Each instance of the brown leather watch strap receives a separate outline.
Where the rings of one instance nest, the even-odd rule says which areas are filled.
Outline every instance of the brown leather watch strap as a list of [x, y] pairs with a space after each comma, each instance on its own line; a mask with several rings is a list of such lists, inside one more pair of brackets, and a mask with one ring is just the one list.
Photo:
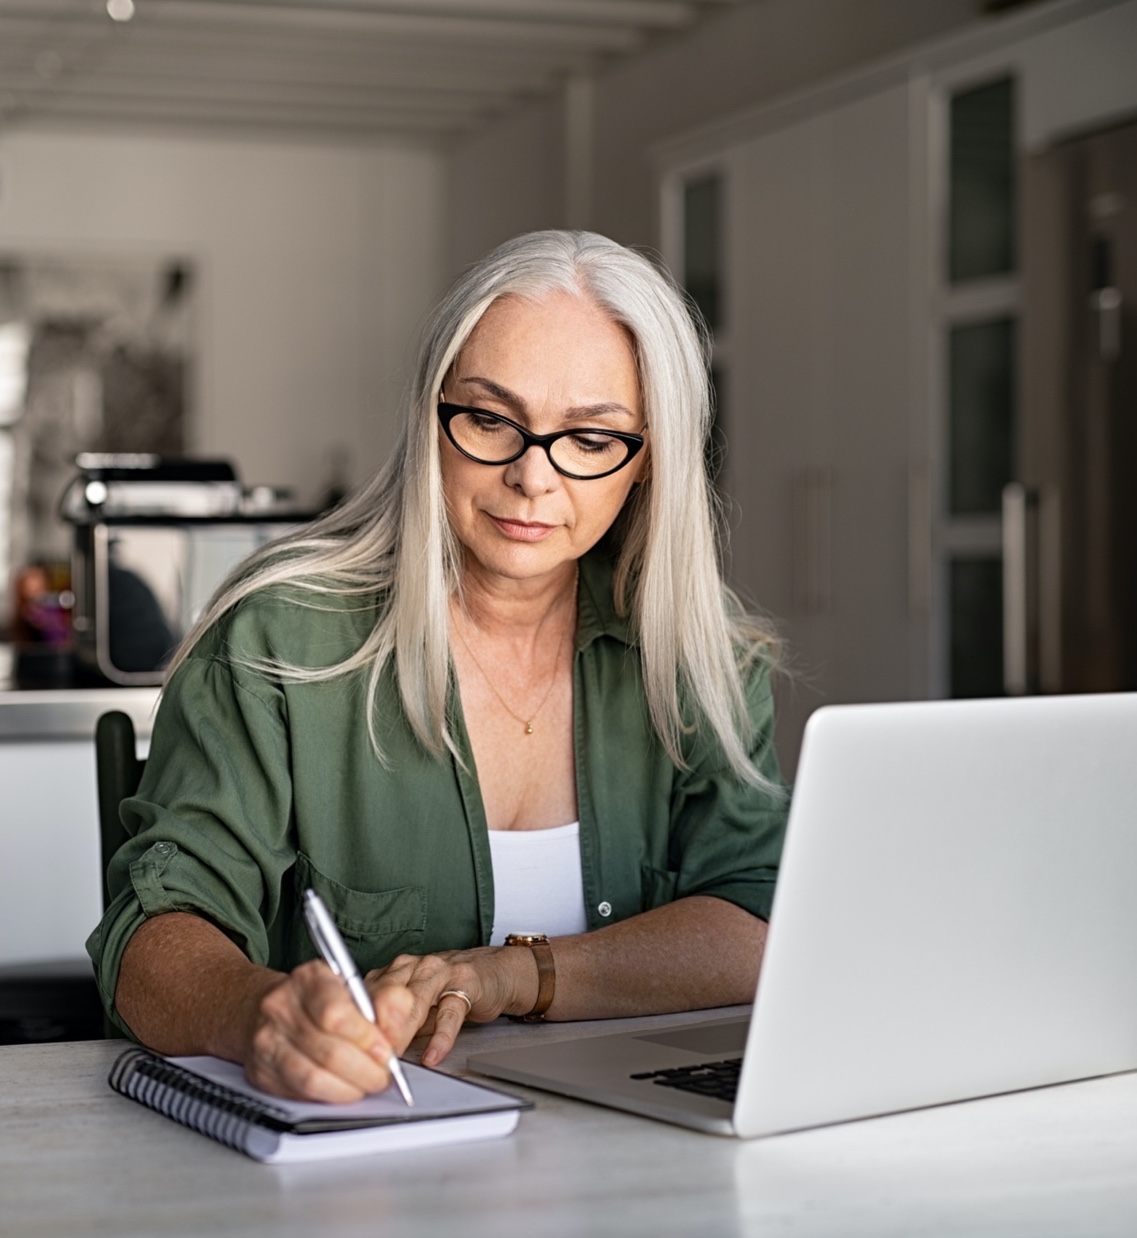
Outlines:
[[538, 970], [538, 994], [533, 1008], [525, 1015], [510, 1016], [518, 1021], [541, 1021], [553, 1002], [555, 991], [555, 967], [552, 949], [548, 937], [543, 934], [509, 934], [505, 940], [505, 946], [520, 946], [527, 947], [532, 951]]

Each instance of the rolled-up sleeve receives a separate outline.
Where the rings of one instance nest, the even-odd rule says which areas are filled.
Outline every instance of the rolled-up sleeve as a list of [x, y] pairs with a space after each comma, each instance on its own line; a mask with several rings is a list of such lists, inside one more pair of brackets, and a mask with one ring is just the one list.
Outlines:
[[122, 819], [131, 837], [111, 861], [107, 875], [111, 902], [87, 943], [106, 1010], [119, 1025], [113, 1002], [123, 953], [134, 931], [148, 918], [177, 910], [200, 915], [224, 931], [255, 963], [269, 962], [268, 929], [279, 909], [283, 875], [296, 861], [290, 830], [292, 799], [286, 708], [284, 694], [264, 677], [240, 669], [216, 654], [217, 642], [210, 639], [177, 670], [166, 687], [155, 724], [150, 752], [137, 794], [122, 805]]
[[671, 801], [669, 866], [677, 875], [675, 897], [710, 895], [732, 902], [762, 919], [769, 919], [785, 832], [789, 795], [781, 776], [774, 747], [774, 707], [767, 666], [756, 663], [747, 681], [747, 702], [753, 728], [750, 758], [769, 784], [769, 789], [746, 784], [725, 764], [719, 746], [710, 744], [689, 754], [688, 769], [677, 771]]

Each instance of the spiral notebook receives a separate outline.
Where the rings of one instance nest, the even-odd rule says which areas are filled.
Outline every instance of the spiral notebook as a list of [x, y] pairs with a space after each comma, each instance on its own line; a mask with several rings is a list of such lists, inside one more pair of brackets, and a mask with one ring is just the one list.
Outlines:
[[505, 1136], [515, 1130], [521, 1110], [533, 1107], [530, 1103], [500, 1091], [405, 1062], [404, 1067], [416, 1101], [409, 1109], [394, 1088], [347, 1105], [289, 1101], [258, 1090], [248, 1082], [241, 1067], [213, 1056], [166, 1058], [134, 1046], [118, 1057], [107, 1080], [115, 1091], [261, 1162], [282, 1163], [318, 1160]]

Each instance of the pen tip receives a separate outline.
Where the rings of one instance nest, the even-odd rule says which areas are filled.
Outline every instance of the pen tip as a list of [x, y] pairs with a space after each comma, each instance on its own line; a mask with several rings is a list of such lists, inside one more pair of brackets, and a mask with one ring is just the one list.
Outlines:
[[414, 1100], [410, 1088], [398, 1057], [392, 1053], [389, 1063], [391, 1076], [407, 1107], [414, 1107]]

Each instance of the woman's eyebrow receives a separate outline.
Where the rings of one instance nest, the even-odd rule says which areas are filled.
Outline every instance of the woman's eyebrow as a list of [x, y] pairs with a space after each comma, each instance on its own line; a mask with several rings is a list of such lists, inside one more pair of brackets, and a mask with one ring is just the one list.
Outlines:
[[617, 402], [600, 403], [570, 408], [564, 411], [564, 417], [571, 419], [577, 419], [608, 415], [621, 415], [635, 418], [634, 412], [622, 404]]
[[[463, 383], [476, 385], [482, 388], [486, 393], [520, 413], [526, 412], [526, 403], [520, 396], [490, 379], [479, 376], [463, 376], [458, 379]], [[634, 412], [620, 402], [600, 402], [600, 403], [571, 407], [565, 410], [563, 416], [569, 419], [584, 419], [597, 416], [614, 415], [635, 416]]]
[[484, 389], [486, 393], [519, 412], [524, 412], [526, 405], [522, 398], [508, 389], [484, 377], [460, 375], [459, 381], [466, 384], [474, 384]]

